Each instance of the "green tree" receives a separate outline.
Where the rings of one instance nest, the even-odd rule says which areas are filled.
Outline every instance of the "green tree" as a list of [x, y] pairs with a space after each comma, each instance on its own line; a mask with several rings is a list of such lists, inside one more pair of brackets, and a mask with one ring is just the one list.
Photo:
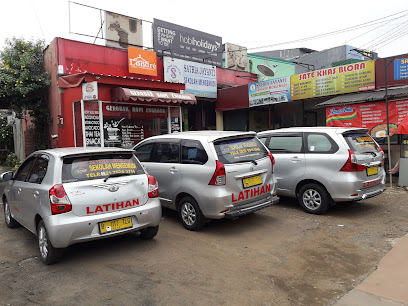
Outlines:
[[45, 47], [44, 41], [40, 40], [25, 41], [24, 39], [14, 37], [6, 40], [6, 46], [0, 52], [0, 105], [4, 106], [16, 112], [17, 116], [20, 116], [24, 110], [28, 110], [33, 119], [35, 126], [36, 149], [39, 149], [48, 147], [48, 128], [51, 122], [51, 118], [48, 103], [48, 94], [51, 81], [48, 73], [44, 71], [44, 64], [43, 51]]

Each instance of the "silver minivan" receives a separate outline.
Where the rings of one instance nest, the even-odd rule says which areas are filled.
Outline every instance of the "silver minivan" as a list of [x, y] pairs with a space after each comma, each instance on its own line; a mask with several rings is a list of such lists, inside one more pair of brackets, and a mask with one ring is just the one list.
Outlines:
[[183, 132], [151, 137], [135, 145], [136, 155], [149, 174], [157, 178], [160, 190], [160, 198], [162, 206], [176, 210], [184, 227], [189, 230], [199, 230], [205, 223], [207, 219], [234, 218], [262, 209], [278, 202], [276, 194], [276, 179], [273, 172], [274, 159], [272, 155], [256, 136], [255, 132], [199, 131], [194, 132]]
[[327, 127], [295, 127], [259, 132], [258, 136], [274, 155], [276, 160], [275, 171], [278, 183], [278, 195], [297, 197], [300, 205], [306, 212], [317, 214], [324, 214], [331, 204], [338, 202], [363, 200], [381, 194], [385, 189], [384, 155], [382, 149], [368, 133], [368, 129]]

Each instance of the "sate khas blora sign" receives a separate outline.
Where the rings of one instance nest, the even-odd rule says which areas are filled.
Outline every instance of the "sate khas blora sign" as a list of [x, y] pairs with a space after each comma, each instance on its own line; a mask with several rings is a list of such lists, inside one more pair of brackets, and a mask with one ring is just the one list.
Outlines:
[[157, 59], [156, 52], [136, 48], [128, 47], [128, 54], [129, 72], [131, 73], [140, 74], [144, 75], [157, 76]]

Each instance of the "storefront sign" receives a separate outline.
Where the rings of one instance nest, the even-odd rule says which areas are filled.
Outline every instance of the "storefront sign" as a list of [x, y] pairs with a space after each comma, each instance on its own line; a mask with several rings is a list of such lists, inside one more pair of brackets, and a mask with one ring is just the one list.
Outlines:
[[156, 52], [141, 49], [129, 47], [128, 50], [129, 73], [141, 74], [146, 75], [157, 76], [157, 61]]
[[97, 81], [93, 81], [95, 82], [83, 83], [82, 86], [82, 96], [84, 101], [87, 101], [98, 100], [98, 86]]
[[154, 18], [153, 25], [153, 42], [154, 50], [160, 55], [165, 55], [186, 60], [197, 62], [202, 62], [220, 67], [222, 66], [222, 38], [217, 36], [206, 33], [181, 26], [160, 20]]
[[164, 73], [164, 79], [166, 82], [181, 83], [186, 83], [185, 93], [192, 94], [197, 97], [217, 98], [217, 88], [216, 67], [209, 65], [176, 59], [169, 57], [163, 57]]
[[406, 59], [395, 59], [394, 62], [394, 80], [404, 79], [408, 79], [408, 58], [404, 58]]
[[[354, 104], [350, 105], [329, 107], [326, 108], [326, 126], [347, 127], [360, 127], [369, 129], [372, 137], [386, 137], [387, 135], [386, 128], [387, 130], [386, 104], [384, 100], [379, 102]], [[393, 135], [401, 121], [408, 115], [408, 99], [406, 100], [402, 100], [389, 102], [389, 113], [390, 135]]]
[[375, 61], [365, 61], [347, 65], [329, 68], [291, 76], [291, 100], [295, 100], [348, 93], [371, 90], [375, 89]]
[[249, 106], [252, 107], [285, 102], [289, 102], [291, 98], [290, 95], [290, 77], [281, 78], [270, 80], [249, 84], [248, 85]]

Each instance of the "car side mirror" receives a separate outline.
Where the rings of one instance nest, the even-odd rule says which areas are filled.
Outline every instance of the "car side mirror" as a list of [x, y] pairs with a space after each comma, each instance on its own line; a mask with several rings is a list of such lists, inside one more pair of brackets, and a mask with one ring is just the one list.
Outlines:
[[8, 181], [13, 179], [14, 172], [12, 171], [7, 171], [9, 172], [2, 173], [0, 176], [0, 180], [4, 182]]

